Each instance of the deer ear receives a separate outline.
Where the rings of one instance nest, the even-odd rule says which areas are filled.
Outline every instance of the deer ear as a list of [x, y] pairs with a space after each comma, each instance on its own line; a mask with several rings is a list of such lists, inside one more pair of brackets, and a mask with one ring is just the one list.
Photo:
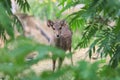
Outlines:
[[66, 26], [67, 24], [65, 20], [61, 20], [60, 24], [62, 25], [60, 26]]
[[54, 22], [50, 20], [47, 21], [47, 26], [49, 27], [54, 25]]

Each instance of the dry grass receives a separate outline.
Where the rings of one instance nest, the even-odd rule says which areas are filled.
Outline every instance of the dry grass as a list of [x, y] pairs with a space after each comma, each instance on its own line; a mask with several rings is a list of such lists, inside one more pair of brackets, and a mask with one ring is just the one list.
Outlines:
[[[87, 56], [86, 51], [89, 49], [87, 48], [83, 49], [76, 50], [74, 54], [73, 55], [73, 61], [75, 66], [77, 62], [81, 60], [90, 61], [88, 62], [92, 63], [96, 61], [101, 60], [101, 58], [96, 58], [97, 56], [97, 54], [93, 54], [92, 58], [93, 57], [97, 59], [89, 59], [88, 54]], [[52, 59], [48, 59], [48, 60], [41, 61], [31, 67], [31, 69], [33, 69], [37, 74], [40, 73], [45, 70], [52, 70]], [[66, 58], [65, 59], [63, 63], [63, 66], [68, 65], [72, 64], [71, 63], [70, 59]], [[109, 58], [106, 58], [106, 62], [110, 61], [109, 60]], [[105, 60], [105, 59], [104, 58], [104, 60]]]

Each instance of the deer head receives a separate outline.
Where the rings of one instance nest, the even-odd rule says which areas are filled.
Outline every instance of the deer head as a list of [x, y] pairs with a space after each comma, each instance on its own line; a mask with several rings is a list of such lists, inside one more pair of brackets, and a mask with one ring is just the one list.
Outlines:
[[62, 30], [66, 27], [67, 24], [66, 23], [64, 20], [58, 21], [54, 21], [48, 20], [47, 22], [47, 26], [52, 28], [54, 32], [56, 38], [59, 38], [61, 35]]

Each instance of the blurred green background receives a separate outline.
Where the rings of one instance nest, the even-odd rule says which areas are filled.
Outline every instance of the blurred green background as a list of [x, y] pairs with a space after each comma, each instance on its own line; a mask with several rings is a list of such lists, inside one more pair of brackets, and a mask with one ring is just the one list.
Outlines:
[[[25, 13], [28, 15], [32, 15], [43, 23], [47, 21], [49, 19], [54, 20], [58, 19], [62, 19], [66, 20], [69, 25], [69, 26], [73, 33], [73, 38], [72, 46], [73, 52], [80, 49], [84, 49], [88, 48], [88, 49], [87, 53], [89, 58], [92, 59], [92, 55], [95, 53], [100, 56], [97, 57], [101, 60], [94, 63], [87, 62], [83, 60], [79, 59], [79, 61], [74, 65], [65, 65], [60, 69], [59, 69], [54, 72], [51, 70], [45, 70], [40, 74], [35, 75], [37, 74], [30, 67], [36, 64], [40, 61], [61, 57], [70, 57], [70, 54], [66, 55], [64, 51], [55, 47], [51, 46], [44, 45], [37, 42], [31, 38], [27, 38], [23, 35], [24, 30], [24, 26], [11, 10], [12, 9], [11, 0], [0, 0], [0, 38], [4, 44], [0, 50], [0, 75], [1, 73], [0, 78], [5, 78], [5, 80], [120, 80], [120, 75], [119, 77], [120, 71], [120, 0], [16, 0], [17, 6], [18, 8], [16, 12], [24, 14]], [[36, 58], [29, 61], [26, 61], [26, 56], [33, 52], [37, 52], [38, 54]], [[15, 30], [16, 28], [22, 34], [18, 37], [15, 36]], [[49, 52], [53, 52], [51, 53], [55, 56], [49, 56]], [[111, 59], [107, 62], [106, 63], [107, 58], [108, 57]], [[25, 16], [21, 16], [23, 17], [23, 21], [25, 24], [24, 20]], [[23, 31], [20, 31], [21, 29], [22, 28]], [[72, 54], [73, 56], [76, 54]], [[23, 73], [26, 72], [25, 74]]]

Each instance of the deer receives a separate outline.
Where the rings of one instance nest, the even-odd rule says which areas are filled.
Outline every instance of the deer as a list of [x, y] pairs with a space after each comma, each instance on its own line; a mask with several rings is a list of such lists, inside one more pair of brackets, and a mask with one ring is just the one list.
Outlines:
[[[54, 39], [53, 37], [54, 41], [54, 46], [61, 49], [65, 51], [69, 50], [69, 52], [71, 52], [71, 48], [72, 38], [72, 31], [70, 30], [68, 25], [65, 20], [55, 20], [57, 21], [48, 20], [47, 22], [47, 26], [52, 28], [54, 35]], [[62, 65], [64, 59], [60, 57], [59, 56], [59, 60], [58, 69], [60, 69]], [[52, 59], [53, 65], [53, 71], [55, 71], [56, 65], [56, 59]], [[72, 54], [71, 57], [71, 62], [73, 66]]]
[[[47, 24], [40, 21], [40, 20], [35, 18], [33, 15], [29, 15], [24, 13], [17, 13], [12, 16], [16, 18], [17, 18], [17, 19], [20, 23], [23, 30], [23, 36], [25, 36], [27, 38], [31, 38], [35, 41], [41, 44], [46, 45], [50, 45], [52, 38], [51, 40], [52, 36], [51, 36], [53, 32], [47, 27], [46, 26], [45, 24]], [[35, 51], [36, 52], [31, 52], [26, 58], [25, 60], [28, 61], [32, 60], [36, 57], [38, 53]], [[17, 30], [16, 28], [15, 34], [19, 33], [20, 34]], [[20, 35], [15, 36], [17, 37]]]

